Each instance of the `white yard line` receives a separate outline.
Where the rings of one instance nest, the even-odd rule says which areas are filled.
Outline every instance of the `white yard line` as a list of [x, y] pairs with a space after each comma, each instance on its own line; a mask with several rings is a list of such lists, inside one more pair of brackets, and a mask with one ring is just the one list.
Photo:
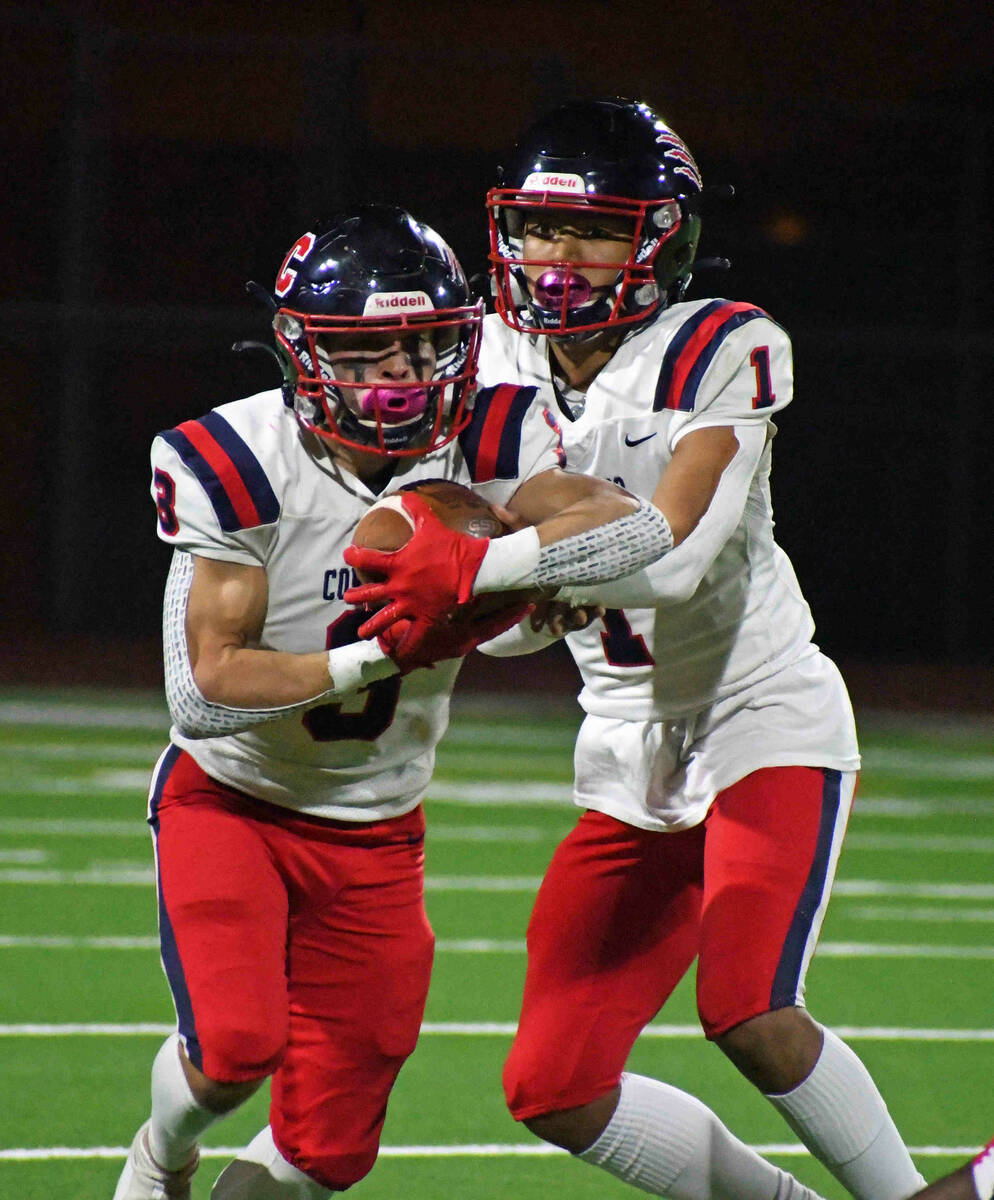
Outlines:
[[60, 819], [56, 818], [23, 819], [19, 818], [0, 818], [0, 835], [96, 837], [140, 837], [147, 840], [150, 835], [148, 824], [141, 814], [137, 813], [134, 819], [120, 820], [93, 818]]
[[62, 726], [95, 728], [146, 729], [161, 730], [164, 736], [168, 736], [169, 716], [163, 703], [144, 698], [137, 699], [135, 703], [120, 707], [103, 705], [98, 702], [48, 700], [36, 698], [32, 699], [0, 701], [0, 724], [19, 726]]
[[874, 833], [850, 832], [846, 837], [845, 844], [846, 849], [873, 850], [889, 850], [918, 853], [945, 852], [958, 854], [969, 853], [994, 853], [994, 837], [965, 834], [953, 835], [917, 835], [913, 833], [880, 834]]
[[[536, 1141], [532, 1143], [500, 1143], [380, 1146], [380, 1158], [495, 1158], [564, 1156], [567, 1152], [554, 1146]], [[0, 1148], [0, 1161], [100, 1160], [125, 1158], [128, 1147], [69, 1147]], [[961, 1159], [975, 1155], [981, 1146], [949, 1146], [927, 1145], [908, 1147], [914, 1158], [945, 1157]], [[790, 1143], [753, 1144], [752, 1149], [761, 1155], [775, 1157], [806, 1157], [809, 1153], [803, 1145]], [[241, 1153], [243, 1147], [221, 1147], [201, 1146], [200, 1159], [231, 1159]]]
[[870, 773], [886, 771], [918, 778], [961, 779], [981, 779], [994, 778], [994, 755], [968, 752], [963, 753], [940, 751], [933, 753], [925, 749], [917, 750], [898, 750], [878, 749], [871, 744], [862, 751], [864, 773]]
[[919, 799], [884, 795], [873, 797], [858, 796], [854, 806], [854, 817], [865, 815], [878, 817], [903, 819], [939, 815], [974, 815], [989, 816], [994, 815], [994, 800], [977, 797], [934, 797], [927, 799]]
[[[154, 883], [153, 868], [140, 862], [123, 861], [108, 863], [95, 863], [83, 870], [65, 870], [25, 867], [0, 868], [0, 884], [55, 885], [144, 886]], [[835, 897], [858, 898], [901, 897], [924, 899], [994, 901], [994, 884], [980, 883], [965, 884], [900, 882], [874, 879], [837, 880], [832, 891]], [[496, 876], [428, 875], [425, 890], [433, 892], [535, 892], [541, 881], [539, 876]]]
[[[957, 946], [927, 944], [824, 941], [820, 944], [816, 954], [824, 958], [868, 959], [885, 958], [988, 960], [994, 959], [994, 947], [961, 945]], [[0, 949], [63, 950], [159, 950], [159, 940], [154, 936], [0, 935]], [[527, 948], [524, 939], [500, 939], [472, 938], [468, 939], [439, 939], [435, 946], [438, 953], [466, 954], [524, 954]]]
[[[0, 1037], [166, 1036], [175, 1031], [175, 1023], [146, 1022], [126, 1023], [35, 1023], [0, 1024]], [[844, 1039], [889, 1042], [950, 1043], [994, 1043], [994, 1029], [955, 1029], [833, 1025], [833, 1032]], [[515, 1022], [427, 1022], [422, 1027], [421, 1036], [464, 1037], [509, 1037], [515, 1033]], [[651, 1024], [642, 1031], [642, 1038], [677, 1040], [695, 1040], [703, 1037], [700, 1026], [695, 1024]]]
[[917, 907], [900, 905], [889, 906], [885, 905], [873, 906], [862, 906], [846, 907], [845, 916], [849, 919], [864, 921], [912, 921], [955, 924], [964, 923], [994, 923], [994, 908], [930, 907], [921, 906]]
[[48, 851], [38, 848], [24, 848], [22, 849], [0, 849], [0, 863], [13, 863], [21, 865], [44, 863], [49, 857]]
[[[133, 820], [121, 821], [82, 818], [67, 820], [48, 818], [28, 819], [0, 818], [0, 835], [99, 837], [135, 837], [150, 838], [149, 829], [145, 820], [139, 816]], [[434, 823], [429, 827], [429, 836], [433, 841], [468, 842], [533, 842], [545, 839], [553, 840], [555, 835], [538, 826], [524, 825], [461, 825]], [[0, 849], [0, 862], [13, 862], [43, 861], [45, 851], [7, 851]], [[39, 854], [37, 859], [15, 858], [11, 855]]]
[[[538, 781], [525, 779], [512, 782], [486, 782], [445, 778], [444, 770], [430, 785], [427, 801], [430, 810], [432, 801], [465, 805], [572, 808], [572, 784], [568, 782]], [[102, 792], [138, 792], [143, 796], [147, 793], [154, 754], [149, 753], [147, 766], [131, 768], [108, 768], [93, 771], [88, 778], [68, 779], [52, 774], [20, 769], [14, 761], [4, 771], [8, 790], [33, 795], [91, 795]], [[862, 815], [901, 819], [939, 815], [971, 815], [994, 816], [994, 800], [977, 797], [937, 797], [923, 799], [888, 796], [869, 797], [859, 796], [853, 812], [856, 818]], [[83, 754], [85, 758], [99, 761], [100, 755]], [[59, 746], [60, 755], [70, 748]], [[0, 745], [0, 762], [4, 750]]]

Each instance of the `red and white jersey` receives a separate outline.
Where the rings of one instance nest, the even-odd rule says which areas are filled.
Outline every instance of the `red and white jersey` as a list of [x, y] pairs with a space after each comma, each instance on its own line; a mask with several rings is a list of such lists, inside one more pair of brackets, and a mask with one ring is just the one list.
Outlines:
[[[223, 405], [158, 436], [152, 445], [153, 493], [159, 517], [158, 536], [180, 552], [265, 568], [268, 585], [268, 609], [258, 648], [298, 654], [353, 643], [362, 614], [344, 602], [344, 592], [357, 581], [342, 557], [359, 521], [380, 496], [351, 474], [302, 430], [276, 390]], [[170, 740], [187, 751], [209, 775], [254, 797], [329, 819], [372, 821], [399, 815], [415, 807], [425, 794], [434, 763], [434, 750], [447, 725], [449, 698], [461, 661], [455, 660], [378, 681], [343, 701], [291, 714], [235, 734], [192, 741], [173, 728]], [[564, 463], [559, 431], [545, 403], [531, 387], [499, 386], [478, 392], [470, 426], [447, 447], [426, 457], [401, 460], [387, 491], [420, 479], [443, 478], [470, 485], [490, 502], [507, 504], [523, 480]]]
[[[718, 701], [733, 697], [738, 701], [771, 693], [790, 668], [806, 660], [805, 678], [813, 664], [822, 668], [834, 703], [825, 711], [826, 689], [804, 685], [791, 700], [798, 718], [753, 745], [748, 769], [784, 761], [853, 771], [859, 764], [851, 709], [836, 668], [810, 643], [815, 625], [788, 558], [774, 540], [769, 481], [774, 415], [792, 400], [792, 358], [789, 337], [763, 310], [744, 303], [710, 299], [676, 304], [621, 345], [581, 398], [568, 393], [563, 402], [582, 401], [574, 420], [560, 415], [568, 469], [610, 479], [644, 499], [651, 498], [680, 438], [697, 429], [715, 425], [766, 429], [766, 442], [750, 481], [741, 519], [711, 560], [701, 563], [700, 581], [692, 595], [658, 599], [655, 608], [610, 609], [604, 620], [567, 637], [584, 682], [580, 703], [589, 714], [629, 721], [694, 721]], [[498, 378], [553, 391], [547, 337], [516, 334], [494, 314], [485, 319], [479, 378], [484, 386]], [[686, 571], [694, 549], [691, 536], [652, 569]]]

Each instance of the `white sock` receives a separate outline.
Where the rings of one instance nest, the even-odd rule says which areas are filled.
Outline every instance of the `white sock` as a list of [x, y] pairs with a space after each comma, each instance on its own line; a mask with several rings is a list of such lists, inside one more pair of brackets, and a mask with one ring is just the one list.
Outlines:
[[211, 1200], [324, 1200], [334, 1194], [288, 1162], [277, 1149], [272, 1137], [271, 1128], [267, 1125], [220, 1175], [211, 1192]]
[[824, 1029], [823, 1050], [807, 1079], [789, 1093], [767, 1096], [808, 1148], [857, 1200], [904, 1200], [925, 1186], [925, 1180], [918, 1172], [869, 1073], [856, 1054], [828, 1029]]
[[149, 1148], [154, 1159], [162, 1167], [168, 1170], [178, 1170], [189, 1162], [200, 1134], [219, 1119], [218, 1115], [198, 1104], [187, 1081], [179, 1056], [180, 1039], [178, 1034], [172, 1034], [159, 1050], [153, 1063], [151, 1081], [152, 1109], [149, 1130]]
[[612, 1118], [598, 1140], [578, 1156], [643, 1191], [680, 1200], [821, 1200], [816, 1194], [754, 1152], [734, 1136], [705, 1105], [692, 1096], [662, 1082], [627, 1073], [622, 1076], [620, 1100]]

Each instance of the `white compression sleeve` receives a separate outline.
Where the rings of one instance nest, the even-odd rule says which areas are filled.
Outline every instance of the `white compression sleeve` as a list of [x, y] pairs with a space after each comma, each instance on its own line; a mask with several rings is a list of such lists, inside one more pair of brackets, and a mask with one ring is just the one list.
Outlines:
[[622, 1075], [620, 1102], [610, 1121], [595, 1143], [577, 1156], [644, 1192], [677, 1200], [820, 1200], [817, 1194], [800, 1184], [794, 1177], [774, 1166], [735, 1137], [705, 1105], [690, 1095], [659, 1081], [628, 1073]]
[[664, 515], [649, 502], [641, 501], [634, 512], [605, 524], [540, 547], [537, 531], [532, 527], [491, 541], [473, 585], [473, 595], [528, 586], [557, 587], [566, 584], [583, 585], [619, 578], [654, 562], [673, 547], [672, 533]]
[[925, 1186], [925, 1180], [917, 1170], [872, 1079], [857, 1055], [829, 1029], [823, 1029], [823, 1051], [805, 1081], [788, 1093], [767, 1097], [805, 1144], [857, 1200], [902, 1200]]
[[193, 1095], [179, 1057], [180, 1037], [175, 1032], [167, 1039], [158, 1052], [153, 1063], [151, 1081], [152, 1110], [149, 1125], [149, 1149], [155, 1162], [169, 1171], [179, 1170], [188, 1164], [195, 1150], [199, 1135], [219, 1119], [220, 1115], [210, 1111], [199, 1104]]
[[211, 1192], [211, 1200], [323, 1200], [335, 1194], [288, 1162], [277, 1149], [273, 1140], [271, 1127], [267, 1125], [225, 1169], [218, 1178]]
[[243, 731], [264, 722], [305, 710], [396, 672], [397, 668], [375, 642], [359, 642], [329, 652], [329, 683], [334, 682], [333, 687], [306, 700], [283, 706], [254, 709], [236, 708], [208, 701], [197, 687], [190, 662], [186, 634], [186, 608], [193, 572], [193, 560], [190, 554], [177, 551], [174, 555], [166, 585], [163, 613], [163, 638], [166, 696], [172, 720], [182, 735], [195, 739], [219, 736]]
[[654, 607], [662, 603], [678, 603], [691, 597], [726, 542], [740, 523], [754, 474], [766, 444], [767, 428], [765, 424], [733, 427], [740, 448], [724, 470], [708, 509], [692, 532], [683, 542], [657, 561], [622, 578], [590, 586], [565, 586], [557, 598], [573, 604], [598, 603], [610, 608]]

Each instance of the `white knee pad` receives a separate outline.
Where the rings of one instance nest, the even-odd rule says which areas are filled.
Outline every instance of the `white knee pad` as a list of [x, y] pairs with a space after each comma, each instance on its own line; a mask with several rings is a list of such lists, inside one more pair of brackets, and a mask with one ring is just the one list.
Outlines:
[[268, 1124], [240, 1155], [224, 1169], [212, 1188], [210, 1200], [324, 1200], [334, 1194], [288, 1162], [280, 1153], [274, 1143]]

